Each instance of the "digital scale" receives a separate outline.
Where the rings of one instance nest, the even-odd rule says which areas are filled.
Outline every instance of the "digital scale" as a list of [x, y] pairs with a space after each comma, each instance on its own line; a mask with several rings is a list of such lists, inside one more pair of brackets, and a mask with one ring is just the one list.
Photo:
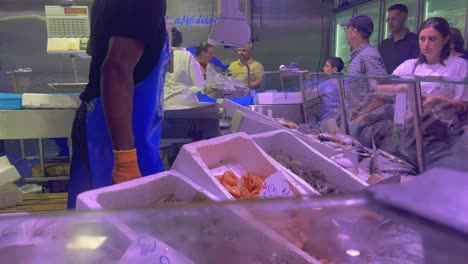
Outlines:
[[90, 34], [90, 26], [89, 11], [87, 6], [71, 6], [67, 7], [59, 6], [47, 6], [46, 4], [45, 8], [47, 31], [48, 36], [47, 45], [47, 53], [73, 53], [86, 51]]

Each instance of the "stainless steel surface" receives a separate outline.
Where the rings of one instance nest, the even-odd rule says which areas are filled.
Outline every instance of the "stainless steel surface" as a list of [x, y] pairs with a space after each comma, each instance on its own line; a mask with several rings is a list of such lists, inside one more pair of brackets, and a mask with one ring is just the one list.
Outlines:
[[60, 91], [75, 92], [80, 92], [84, 91], [85, 87], [86, 87], [87, 83], [80, 83], [76, 82], [78, 83], [50, 83], [49, 86], [56, 90]]
[[41, 109], [39, 110], [0, 110], [0, 117], [0, 139], [23, 139], [46, 138], [68, 138], [71, 134], [72, 125], [75, 114], [75, 109]]
[[408, 83], [408, 93], [410, 108], [413, 114], [413, 117], [415, 136], [417, 153], [417, 157], [419, 173], [423, 173], [425, 169], [425, 156], [424, 149], [423, 134], [421, 122], [422, 112], [422, 106], [421, 87], [419, 82], [415, 83]]

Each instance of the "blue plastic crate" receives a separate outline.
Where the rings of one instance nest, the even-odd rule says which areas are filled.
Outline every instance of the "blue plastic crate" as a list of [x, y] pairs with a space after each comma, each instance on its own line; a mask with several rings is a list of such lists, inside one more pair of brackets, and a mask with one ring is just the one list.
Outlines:
[[10, 110], [23, 109], [22, 104], [22, 95], [20, 94], [0, 93], [0, 110]]

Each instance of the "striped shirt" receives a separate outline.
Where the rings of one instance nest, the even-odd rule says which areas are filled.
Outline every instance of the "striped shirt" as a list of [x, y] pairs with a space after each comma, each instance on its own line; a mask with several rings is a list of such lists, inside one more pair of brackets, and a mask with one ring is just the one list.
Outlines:
[[[366, 44], [354, 50], [350, 54], [350, 61], [347, 73], [348, 76], [386, 76], [387, 74], [383, 61], [377, 49], [373, 48], [370, 44]], [[367, 80], [363, 78], [357, 78], [347, 77], [345, 80], [345, 89], [348, 105], [348, 109], [353, 109], [364, 103], [367, 103], [369, 93], [376, 87], [376, 82], [371, 80]]]

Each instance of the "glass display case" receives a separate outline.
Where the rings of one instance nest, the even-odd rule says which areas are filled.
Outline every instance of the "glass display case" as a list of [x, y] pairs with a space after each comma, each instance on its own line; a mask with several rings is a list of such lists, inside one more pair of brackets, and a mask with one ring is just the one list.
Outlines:
[[[436, 178], [422, 177], [404, 186], [380, 185], [368, 191], [352, 196], [337, 196], [325, 198], [309, 197], [290, 199], [248, 200], [233, 202], [178, 203], [170, 200], [163, 201], [153, 207], [120, 211], [72, 212], [54, 215], [5, 215], [0, 217], [0, 251], [3, 261], [13, 263], [226, 263], [461, 263], [467, 256], [466, 248], [467, 243], [464, 225], [452, 225], [463, 216], [455, 215], [450, 222], [440, 216], [437, 222], [431, 220], [438, 215], [422, 214], [417, 210], [428, 206], [421, 203], [410, 210], [402, 211], [412, 205], [408, 200], [411, 194], [418, 194], [418, 186], [425, 186], [425, 191], [432, 190], [423, 183], [429, 183]], [[443, 201], [438, 202], [433, 198], [428, 198], [432, 208], [447, 209], [456, 208], [460, 203], [439, 207]], [[398, 194], [399, 199], [389, 199], [392, 195]]]
[[[354, 76], [295, 71], [289, 72], [287, 76], [294, 76], [298, 82], [292, 86], [285, 86], [283, 90], [271, 91], [266, 87], [254, 96], [252, 109], [270, 118], [261, 122], [272, 124], [264, 130], [272, 129], [278, 123], [302, 136], [312, 137], [321, 142], [325, 141], [334, 150], [340, 149], [346, 146], [358, 155], [358, 159], [371, 175], [376, 171], [386, 171], [390, 174], [398, 172], [411, 175], [420, 173], [426, 169], [432, 167], [443, 157], [447, 155], [450, 149], [463, 132], [463, 128], [467, 123], [467, 118], [463, 108], [463, 102], [451, 98], [458, 98], [454, 94], [464, 91], [468, 83], [464, 81], [456, 82], [452, 78], [434, 77], [394, 76], [376, 77]], [[383, 156], [399, 157], [398, 166], [390, 166], [383, 161], [376, 162], [375, 152], [377, 148]], [[272, 72], [267, 75], [280, 77], [286, 73]], [[277, 119], [288, 120], [295, 124], [289, 124]], [[288, 111], [296, 116], [286, 115]], [[454, 96], [444, 96], [445, 92]], [[296, 105], [303, 103], [297, 110]], [[428, 95], [429, 88], [434, 89]], [[346, 139], [346, 135], [352, 136]], [[287, 111], [282, 108], [288, 107]]]

